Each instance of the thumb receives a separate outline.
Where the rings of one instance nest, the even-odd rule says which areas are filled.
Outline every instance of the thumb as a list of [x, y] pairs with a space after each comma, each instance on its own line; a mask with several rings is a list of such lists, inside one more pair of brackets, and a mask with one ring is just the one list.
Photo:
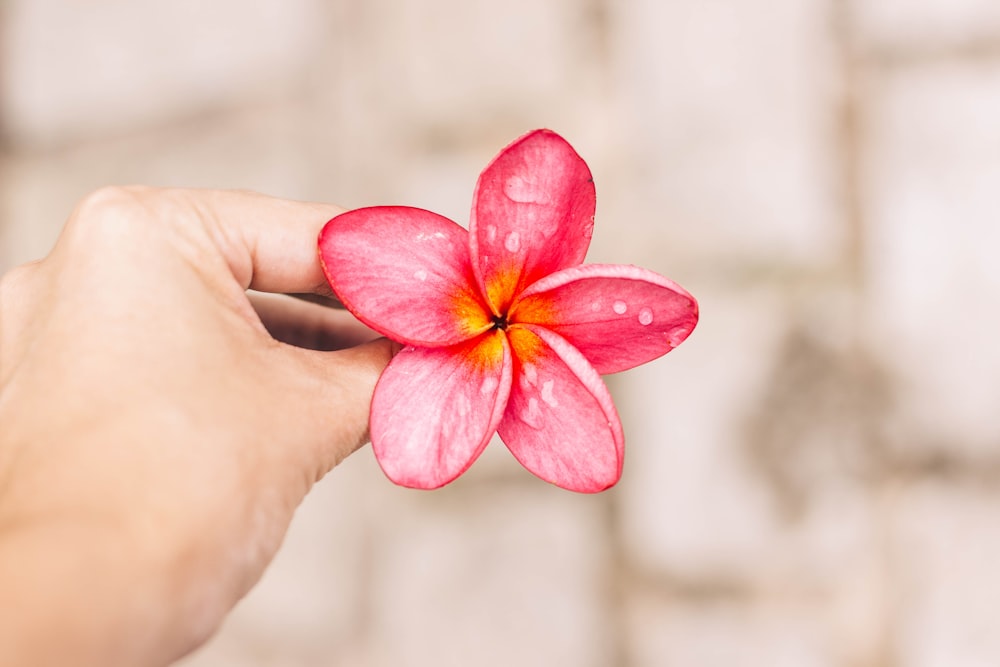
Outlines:
[[296, 412], [296, 430], [306, 427], [308, 467], [314, 472], [312, 482], [317, 481], [349, 455], [368, 441], [370, 406], [376, 384], [382, 372], [402, 346], [383, 337], [358, 346], [331, 352], [315, 352], [293, 347], [294, 352], [302, 357], [311, 390]]

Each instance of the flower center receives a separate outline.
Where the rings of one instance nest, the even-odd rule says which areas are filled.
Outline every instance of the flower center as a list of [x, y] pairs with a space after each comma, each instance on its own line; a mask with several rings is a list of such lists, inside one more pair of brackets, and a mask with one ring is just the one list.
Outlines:
[[508, 323], [506, 315], [498, 316], [492, 316], [493, 329], [499, 329], [503, 331], [507, 331]]

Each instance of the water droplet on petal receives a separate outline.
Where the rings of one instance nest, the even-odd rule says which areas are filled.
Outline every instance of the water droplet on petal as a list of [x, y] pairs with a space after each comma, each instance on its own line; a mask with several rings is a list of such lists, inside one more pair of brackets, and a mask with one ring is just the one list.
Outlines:
[[525, 363], [522, 368], [522, 377], [527, 384], [527, 385], [532, 387], [537, 386], [538, 376], [537, 367], [531, 363]]
[[422, 282], [426, 280], [428, 276], [427, 271], [421, 269], [416, 271], [413, 275], [414, 278]]
[[420, 232], [415, 235], [415, 242], [442, 241], [442, 240], [447, 241], [447, 238], [445, 234], [441, 232], [436, 232], [430, 233]]
[[647, 307], [648, 308], [642, 308], [638, 316], [638, 320], [641, 325], [648, 325], [652, 323], [653, 319], [653, 313], [651, 309]]
[[535, 180], [531, 180], [519, 175], [513, 175], [504, 182], [503, 190], [506, 197], [512, 201], [519, 203], [534, 203], [539, 204], [546, 203], [548, 199], [547, 193], [539, 185]]
[[496, 240], [497, 230], [496, 226], [491, 224], [486, 226], [486, 234], [487, 242], [492, 244]]
[[480, 387], [480, 392], [485, 395], [490, 395], [496, 390], [499, 385], [499, 379], [492, 376], [488, 376], [484, 378]]
[[617, 314], [622, 315], [626, 313], [628, 308], [626, 302], [619, 300], [614, 302], [613, 307], [613, 311]]
[[541, 397], [544, 402], [551, 407], [554, 408], [558, 407], [558, 401], [555, 397], [553, 392], [554, 386], [554, 380], [550, 379], [545, 381], [542, 385], [541, 392]]
[[601, 309], [602, 305], [600, 301], [594, 301], [591, 305], [591, 311], [596, 312], [597, 312]]
[[519, 416], [522, 422], [532, 428], [537, 429], [541, 429], [541, 411], [536, 398], [533, 397], [529, 399], [527, 407], [521, 411]]
[[512, 231], [507, 236], [504, 243], [505, 248], [510, 252], [517, 252], [521, 246], [521, 241], [519, 233], [516, 231]]

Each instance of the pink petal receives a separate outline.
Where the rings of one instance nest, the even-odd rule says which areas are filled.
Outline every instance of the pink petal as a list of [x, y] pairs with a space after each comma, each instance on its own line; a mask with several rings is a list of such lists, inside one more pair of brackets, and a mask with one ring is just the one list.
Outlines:
[[534, 325], [516, 325], [507, 330], [514, 356], [514, 380], [505, 415], [499, 426], [499, 434], [515, 457], [529, 470], [542, 479], [567, 489], [582, 492], [598, 492], [614, 484], [620, 479], [623, 459], [623, 436], [620, 421], [607, 389], [597, 372], [576, 349], [558, 335]]
[[569, 268], [546, 277], [528, 287], [518, 298], [509, 315], [510, 322], [527, 322], [541, 325], [560, 334], [583, 354], [599, 373], [604, 374], [625, 370], [664, 355], [678, 345], [691, 333], [698, 321], [698, 304], [688, 292], [675, 283], [651, 271], [634, 266], [593, 264]]
[[547, 274], [582, 262], [589, 246], [594, 222], [595, 194], [592, 176], [586, 164], [568, 143], [558, 135], [548, 130], [537, 130], [522, 137], [503, 150], [481, 174], [475, 192], [470, 227], [470, 248], [477, 277], [496, 315], [504, 313], [518, 291]]
[[495, 331], [475, 339], [452, 347], [427, 349], [408, 347], [398, 353], [383, 373], [376, 387], [372, 403], [370, 423], [372, 445], [379, 464], [391, 481], [404, 486], [426, 489], [437, 488], [455, 479], [471, 465], [489, 442], [503, 414], [511, 386], [512, 370], [511, 354], [504, 333]]
[[401, 342], [424, 347], [448, 345], [472, 338], [492, 327], [489, 310], [483, 302], [468, 258], [468, 232], [451, 220], [425, 210], [406, 207], [372, 207], [350, 211], [331, 219], [323, 229], [319, 239], [320, 257], [324, 272], [338, 298], [359, 320], [388, 337]]

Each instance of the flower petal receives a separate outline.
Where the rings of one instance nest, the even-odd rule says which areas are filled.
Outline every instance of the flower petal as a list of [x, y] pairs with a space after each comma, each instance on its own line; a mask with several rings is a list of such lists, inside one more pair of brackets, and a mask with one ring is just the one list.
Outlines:
[[332, 219], [322, 230], [319, 240], [320, 257], [324, 272], [334, 291], [346, 308], [368, 326], [396, 341], [426, 347], [449, 345], [471, 338], [493, 326], [489, 311], [482, 299], [469, 261], [467, 231], [449, 219], [425, 210], [407, 207], [370, 207], [347, 212]]
[[558, 333], [581, 352], [600, 374], [619, 372], [647, 362], [665, 354], [681, 343], [691, 333], [698, 321], [698, 304], [688, 292], [675, 283], [651, 271], [634, 266], [592, 264], [569, 268], [544, 278], [528, 287], [518, 298], [509, 315], [509, 321], [539, 324]]
[[560, 487], [579, 492], [597, 492], [615, 484], [620, 477], [623, 459], [623, 436], [620, 421], [607, 388], [596, 371], [576, 349], [558, 335], [534, 325], [514, 325], [507, 331], [514, 357], [514, 379], [506, 412], [497, 431], [514, 456], [535, 475]]
[[522, 137], [503, 150], [482, 173], [477, 184], [470, 223], [470, 248], [477, 277], [496, 315], [504, 313], [518, 291], [547, 274], [582, 262], [589, 246], [593, 228], [595, 205], [595, 190], [590, 170], [573, 148], [557, 134], [547, 130], [537, 130]]
[[395, 483], [413, 488], [432, 489], [451, 482], [470, 466], [489, 442], [504, 412], [511, 386], [512, 364], [510, 349], [502, 332], [494, 331], [471, 341], [444, 348], [406, 348], [397, 354], [381, 376], [373, 397], [370, 422], [372, 444], [377, 459], [385, 474]]

